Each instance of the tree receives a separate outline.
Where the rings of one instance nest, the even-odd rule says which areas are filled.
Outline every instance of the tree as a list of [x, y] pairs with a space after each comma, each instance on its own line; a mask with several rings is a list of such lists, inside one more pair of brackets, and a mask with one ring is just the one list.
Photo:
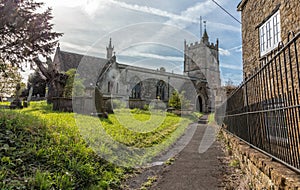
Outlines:
[[174, 90], [169, 100], [168, 104], [169, 106], [174, 108], [177, 109], [188, 108], [190, 104], [190, 101], [185, 98], [185, 91], [183, 91], [180, 93], [179, 93], [175, 90]]
[[[4, 65], [6, 66], [5, 68], [6, 72], [0, 72], [0, 97], [12, 96], [14, 94], [17, 84], [21, 82], [21, 77], [16, 67], [12, 67], [11, 65]], [[1, 65], [1, 61], [0, 59], [0, 63]]]
[[[40, 10], [44, 4], [35, 2], [32, 0], [0, 0], [0, 61], [0, 72], [7, 73], [7, 65], [15, 66], [22, 69], [30, 62], [31, 67], [37, 66], [41, 73], [46, 77], [48, 85], [49, 85], [50, 99], [54, 96], [58, 96], [62, 94], [66, 77], [55, 69], [51, 71], [52, 66], [47, 63], [53, 64], [51, 60], [50, 62], [48, 57], [45, 65], [37, 56], [47, 57], [52, 54], [57, 43], [56, 39], [62, 35], [62, 33], [52, 32], [53, 24], [49, 24], [52, 17], [50, 7], [43, 12]], [[49, 104], [51, 101], [47, 100]]]
[[225, 86], [223, 87], [224, 91], [225, 89], [226, 95], [228, 98], [232, 92], [237, 89], [237, 85], [236, 87], [231, 79], [227, 79], [229, 80], [225, 82]]
[[64, 97], [71, 98], [73, 96], [82, 96], [84, 93], [84, 88], [83, 81], [77, 77], [76, 76], [76, 69], [70, 69], [65, 73], [68, 77], [66, 84], [64, 88]]
[[55, 39], [62, 35], [61, 33], [52, 32], [53, 25], [49, 22], [52, 18], [50, 8], [43, 12], [38, 11], [43, 5], [45, 3], [37, 3], [32, 0], [0, 0], [0, 58], [3, 62], [0, 66], [0, 71], [5, 72], [6, 66], [3, 64], [9, 64], [22, 68], [25, 66], [26, 62], [33, 63], [32, 61], [39, 56], [47, 57], [52, 54], [57, 43]]
[[180, 109], [181, 107], [181, 102], [179, 97], [179, 93], [175, 90], [174, 90], [169, 100], [168, 104], [169, 106], [174, 108], [176, 109]]
[[[45, 78], [46, 78], [48, 89], [47, 103], [52, 103], [52, 98], [55, 97], [63, 97], [64, 89], [65, 86], [67, 81], [68, 76], [66, 74], [59, 72], [57, 68], [50, 58], [48, 56], [46, 63], [41, 62], [38, 58], [36, 58], [34, 59], [35, 63], [39, 66], [39, 69]], [[47, 67], [45, 66], [46, 64], [47, 66]]]

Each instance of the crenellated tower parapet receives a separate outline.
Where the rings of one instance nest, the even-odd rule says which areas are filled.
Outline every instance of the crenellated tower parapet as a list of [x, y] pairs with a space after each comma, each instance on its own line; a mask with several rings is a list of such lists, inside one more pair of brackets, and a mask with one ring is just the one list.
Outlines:
[[[203, 42], [202, 41], [203, 40], [198, 41], [194, 43], [187, 44], [185, 40], [185, 49], [187, 49], [191, 50], [197, 48], [198, 48], [202, 45], [199, 45]], [[218, 50], [219, 46], [218, 42], [219, 43], [217, 39], [216, 43], [213, 43], [207, 44], [207, 47], [211, 49], [219, 51]]]

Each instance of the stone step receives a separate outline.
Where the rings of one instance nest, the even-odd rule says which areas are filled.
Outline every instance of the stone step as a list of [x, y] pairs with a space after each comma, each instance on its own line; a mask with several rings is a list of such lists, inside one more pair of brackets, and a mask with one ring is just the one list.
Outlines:
[[208, 120], [206, 119], [201, 119], [201, 117], [198, 121], [199, 124], [207, 124], [208, 122]]

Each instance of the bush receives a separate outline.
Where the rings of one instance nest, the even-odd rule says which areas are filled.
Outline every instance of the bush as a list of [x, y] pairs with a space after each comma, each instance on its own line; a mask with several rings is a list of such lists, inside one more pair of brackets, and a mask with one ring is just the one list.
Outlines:
[[113, 109], [119, 109], [126, 108], [126, 103], [121, 100], [117, 99], [113, 99], [112, 101]]
[[149, 111], [150, 106], [148, 105], [150, 104], [145, 104], [143, 108], [145, 111]]
[[63, 96], [69, 98], [71, 98], [73, 96], [83, 96], [84, 94], [84, 90], [85, 88], [83, 84], [83, 81], [80, 79], [79, 78], [76, 73], [76, 69], [71, 69], [67, 71], [66, 74], [68, 77], [67, 81], [66, 82], [66, 86], [64, 87], [64, 91]]
[[176, 109], [185, 109], [189, 108], [190, 104], [190, 101], [185, 98], [185, 91], [183, 91], [180, 93], [179, 93], [175, 90], [174, 90], [169, 100], [168, 105], [170, 107], [172, 107]]

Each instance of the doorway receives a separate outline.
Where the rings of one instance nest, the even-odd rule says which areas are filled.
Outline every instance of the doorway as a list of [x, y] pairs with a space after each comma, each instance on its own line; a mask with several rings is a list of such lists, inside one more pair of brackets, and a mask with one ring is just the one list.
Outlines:
[[197, 104], [196, 105], [197, 111], [202, 112], [203, 112], [203, 101], [201, 97], [202, 96], [198, 96], [197, 100]]

